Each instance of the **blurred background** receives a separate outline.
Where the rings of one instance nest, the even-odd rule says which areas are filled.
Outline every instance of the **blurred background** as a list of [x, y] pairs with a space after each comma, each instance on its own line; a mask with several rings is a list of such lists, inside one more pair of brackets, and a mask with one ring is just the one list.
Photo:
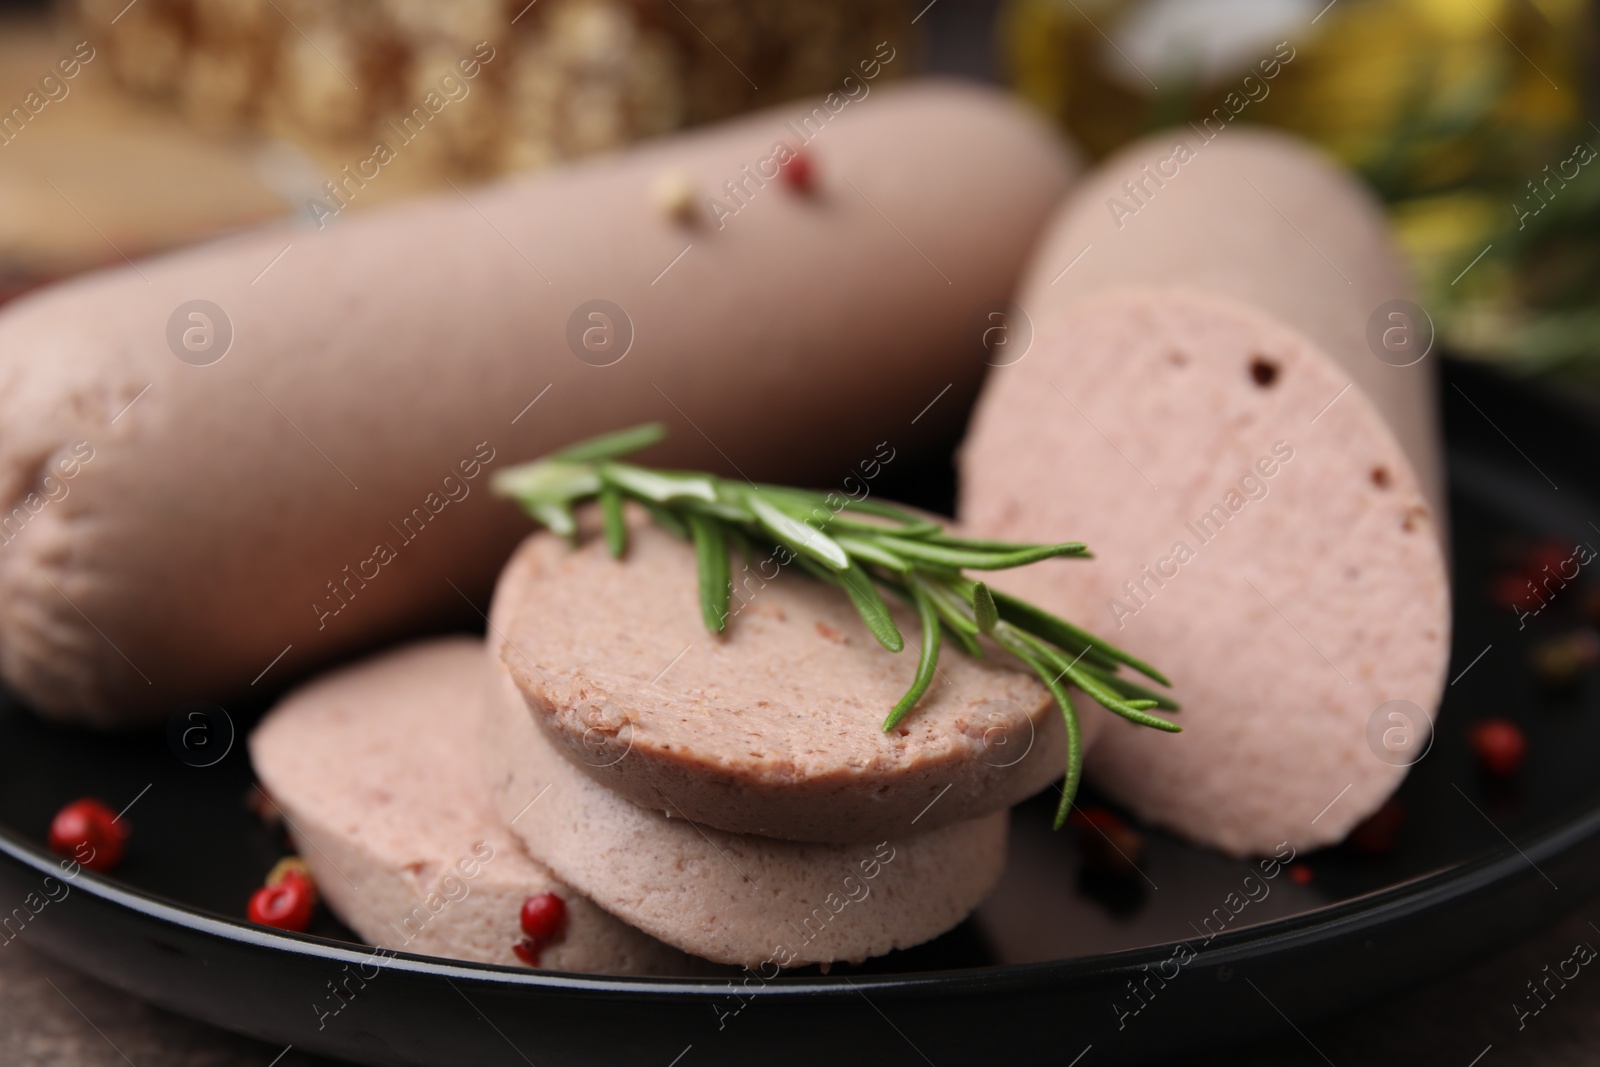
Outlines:
[[886, 70], [965, 74], [1002, 83], [1039, 108], [1096, 158], [1154, 127], [1187, 120], [1203, 133], [1240, 120], [1297, 130], [1361, 173], [1387, 204], [1443, 343], [1455, 354], [1600, 390], [1600, 196], [1596, 6], [1586, 0], [822, 0], [9, 0], [0, 12], [0, 301], [54, 278], [277, 218], [317, 226], [320, 204], [359, 210], [454, 182], [534, 169], [832, 87], [839, 72], [884, 40], [911, 59]]

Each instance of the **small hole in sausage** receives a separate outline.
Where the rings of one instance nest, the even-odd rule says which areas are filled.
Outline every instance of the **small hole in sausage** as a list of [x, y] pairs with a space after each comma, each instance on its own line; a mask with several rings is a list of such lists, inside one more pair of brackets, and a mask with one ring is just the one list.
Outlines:
[[1386, 467], [1380, 465], [1373, 468], [1370, 473], [1370, 477], [1373, 485], [1380, 489], [1386, 489], [1390, 487], [1391, 483], [1391, 477], [1389, 472]]
[[1257, 386], [1263, 388], [1270, 388], [1276, 381], [1279, 374], [1279, 368], [1277, 364], [1259, 355], [1253, 358], [1249, 366], [1250, 375]]
[[1186, 366], [1189, 360], [1187, 354], [1180, 350], [1174, 349], [1168, 353], [1167, 357], [1169, 362], [1175, 366]]

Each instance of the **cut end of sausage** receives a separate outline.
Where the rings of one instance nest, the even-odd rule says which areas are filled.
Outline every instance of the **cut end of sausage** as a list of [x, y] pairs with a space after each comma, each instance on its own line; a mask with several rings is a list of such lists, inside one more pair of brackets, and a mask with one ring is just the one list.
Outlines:
[[[1087, 756], [1088, 772], [1108, 793], [1155, 822], [1233, 854], [1269, 853], [1283, 841], [1302, 849], [1336, 842], [1384, 801], [1421, 753], [1443, 688], [1451, 632], [1447, 573], [1434, 517], [1414, 469], [1369, 399], [1306, 337], [1242, 303], [1193, 287], [1106, 288], [1041, 321], [1030, 359], [992, 375], [962, 453], [962, 517], [983, 536], [1020, 539], [1069, 537], [1087, 542], [1097, 558], [1083, 569], [996, 575], [998, 581], [1122, 644], [1172, 677], [1184, 733], [1165, 736], [1124, 723], [1111, 724]], [[1407, 739], [1388, 732], [1396, 707], [1410, 724]]]

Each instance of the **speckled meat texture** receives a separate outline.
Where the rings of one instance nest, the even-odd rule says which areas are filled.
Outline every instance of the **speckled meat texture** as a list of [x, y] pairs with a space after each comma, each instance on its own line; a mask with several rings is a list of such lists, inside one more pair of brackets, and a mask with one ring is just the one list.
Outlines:
[[442, 639], [399, 649], [317, 680], [287, 697], [257, 728], [249, 741], [253, 764], [270, 797], [286, 816], [291, 835], [329, 907], [368, 942], [392, 950], [517, 966], [520, 906], [529, 895], [551, 892], [565, 900], [568, 918], [564, 932], [541, 951], [544, 969], [615, 974], [691, 974], [706, 967], [608, 914], [529, 858], [493, 812], [482, 777], [479, 748], [483, 719], [484, 645], [475, 639]]
[[[1385, 300], [1405, 295], [1396, 256], [1366, 195], [1314, 155], [1281, 137], [1230, 130], [1186, 164], [1117, 228], [1106, 201], [1171, 151], [1172, 139], [1158, 136], [1111, 160], [1053, 225], [1020, 298], [1037, 331], [1026, 359], [992, 373], [961, 458], [963, 520], [983, 535], [1023, 539], [1066, 535], [1087, 541], [1097, 558], [1087, 569], [997, 576], [997, 583], [1080, 621], [1160, 666], [1174, 680], [1185, 732], [1174, 737], [1115, 722], [1087, 757], [1091, 778], [1138, 813], [1229, 853], [1268, 852], [1283, 840], [1302, 848], [1335, 843], [1393, 792], [1424, 740], [1442, 691], [1449, 649], [1449, 593], [1441, 539], [1430, 366], [1400, 368], [1378, 361], [1363, 340], [1367, 316]], [[1394, 720], [1380, 706], [1409, 700], [1421, 714]]]
[[743, 966], [769, 977], [782, 967], [863, 959], [922, 943], [956, 926], [991, 892], [1004, 869], [1008, 823], [1005, 811], [912, 836], [897, 835], [873, 843], [827, 845], [732, 834], [641, 808], [596, 782], [560, 755], [534, 723], [519, 689], [495, 651], [489, 663], [489, 712], [483, 747], [486, 772], [498, 810], [533, 855], [611, 912], [669, 944], [712, 961]]
[[[912, 682], [918, 655], [916, 615], [896, 601], [890, 604], [908, 647], [896, 655], [878, 644], [841, 591], [806, 576], [761, 566], [736, 573], [731, 617], [722, 636], [706, 631], [699, 610], [693, 547], [640, 517], [632, 514], [630, 547], [623, 561], [614, 560], [597, 537], [576, 548], [547, 533], [528, 538], [500, 579], [492, 614], [507, 644], [501, 652], [539, 725], [575, 768], [634, 802], [667, 816], [738, 833], [833, 843], [870, 842], [998, 812], [1046, 787], [1063, 774], [1066, 739], [1058, 711], [1038, 679], [996, 647], [981, 661], [947, 645], [933, 687], [896, 729], [885, 734], [881, 723]], [[1050, 561], [1035, 570], [1082, 566], [1076, 561]], [[1085, 739], [1094, 737], [1099, 717], [1084, 719]]]
[[[106, 725], [163, 720], [181, 700], [244, 691], [269, 663], [274, 684], [418, 627], [473, 619], [461, 596], [482, 600], [527, 526], [514, 507], [490, 497], [482, 474], [601, 431], [661, 418], [676, 432], [648, 461], [729, 469], [779, 481], [836, 480], [896, 425], [894, 447], [909, 451], [959, 419], [983, 369], [963, 328], [980, 308], [1003, 302], [1075, 164], [1045, 125], [996, 92], [939, 84], [883, 89], [822, 123], [802, 103], [585, 164], [328, 220], [324, 230], [258, 232], [179, 254], [84, 276], [10, 304], [0, 316], [0, 666], [6, 684], [47, 714]], [[755, 173], [809, 116], [814, 189], [804, 194]], [[687, 222], [659, 202], [664, 179], [687, 190]], [[218, 305], [228, 321], [188, 318], [196, 298]], [[950, 394], [912, 427], [917, 411], [953, 382]], [[623, 316], [581, 306], [599, 298], [622, 308]], [[744, 188], [733, 213], [725, 188]]]

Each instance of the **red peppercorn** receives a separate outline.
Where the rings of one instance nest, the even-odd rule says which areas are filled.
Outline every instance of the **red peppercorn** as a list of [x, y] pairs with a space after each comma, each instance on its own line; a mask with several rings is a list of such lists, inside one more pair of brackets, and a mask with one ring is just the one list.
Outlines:
[[1348, 839], [1352, 846], [1359, 851], [1371, 855], [1380, 855], [1390, 852], [1395, 846], [1399, 831], [1405, 820], [1406, 812], [1404, 806], [1397, 797], [1391, 797], [1386, 803], [1352, 830]]
[[520, 916], [521, 931], [531, 940], [542, 945], [559, 933], [566, 921], [566, 906], [561, 897], [549, 892], [529, 896], [522, 905]]
[[1299, 862], [1290, 866], [1287, 871], [1289, 878], [1294, 884], [1303, 886], [1311, 883], [1314, 877], [1312, 869], [1306, 865]]
[[1527, 751], [1527, 741], [1522, 729], [1508, 720], [1501, 718], [1491, 718], [1478, 721], [1471, 726], [1468, 733], [1469, 742], [1485, 772], [1492, 777], [1503, 778], [1515, 774], [1523, 764]]
[[247, 910], [247, 917], [251, 922], [295, 932], [304, 932], [309, 928], [315, 904], [315, 888], [311, 880], [297, 873], [284, 874], [277, 882], [258, 888], [250, 899]]
[[526, 937], [512, 946], [514, 954], [529, 967], [539, 967], [541, 950], [563, 930], [566, 920], [566, 906], [564, 900], [555, 893], [532, 894], [524, 900], [520, 914], [520, 926]]
[[1109, 833], [1122, 831], [1127, 825], [1123, 819], [1105, 807], [1092, 806], [1094, 807], [1073, 807], [1068, 820], [1075, 826], [1098, 829]]
[[1527, 576], [1520, 573], [1511, 572], [1496, 575], [1490, 581], [1489, 594], [1490, 600], [1497, 606], [1521, 613], [1534, 610], [1540, 606], [1540, 601]]
[[1137, 877], [1144, 850], [1144, 840], [1141, 834], [1113, 812], [1103, 807], [1074, 808], [1068, 820], [1079, 829], [1078, 844], [1086, 866], [1091, 870], [1124, 877]]
[[[1541, 542], [1528, 550], [1525, 559], [1525, 573], [1537, 583], [1542, 576], [1553, 575], [1569, 580], [1576, 576], [1577, 568], [1576, 550], [1570, 543]], [[1562, 574], [1563, 570], [1571, 570], [1572, 574]]]
[[309, 890], [314, 905], [318, 898], [317, 886], [308, 865], [298, 856], [291, 855], [280, 859], [269, 871], [264, 880], [264, 885], [273, 886], [289, 878], [299, 878], [305, 883]]
[[796, 152], [780, 164], [780, 174], [788, 187], [797, 192], [804, 193], [811, 191], [814, 180], [814, 169], [809, 156], [803, 152]]
[[49, 831], [48, 844], [51, 851], [74, 860], [84, 867], [99, 872], [109, 872], [122, 861], [128, 832], [127, 825], [119, 821], [116, 814], [100, 801], [90, 798], [83, 798], [67, 804], [53, 818]]

